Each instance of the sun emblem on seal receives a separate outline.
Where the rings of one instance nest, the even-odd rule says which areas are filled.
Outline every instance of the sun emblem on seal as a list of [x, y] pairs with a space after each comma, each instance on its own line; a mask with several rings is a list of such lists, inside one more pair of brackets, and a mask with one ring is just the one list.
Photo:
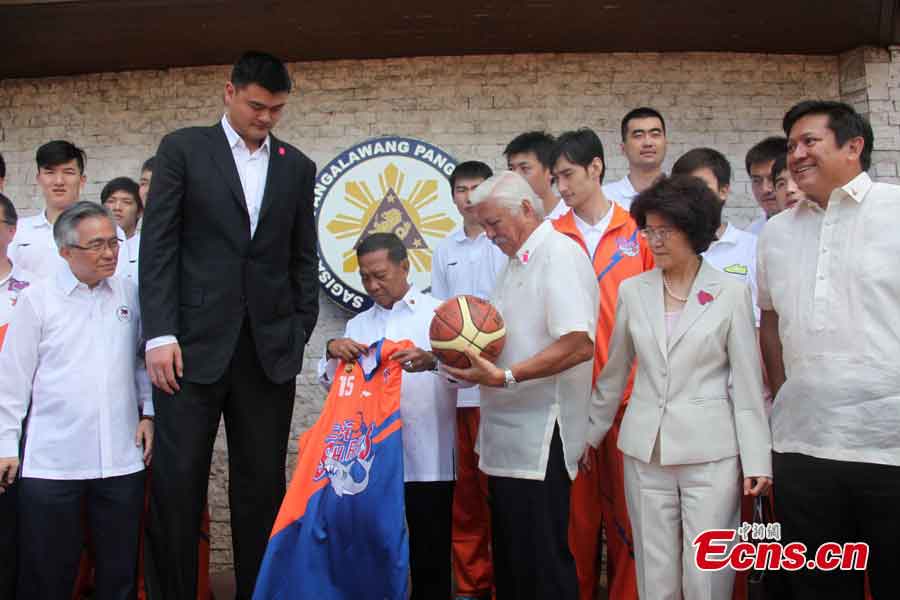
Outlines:
[[360, 142], [341, 153], [319, 171], [314, 188], [319, 257], [319, 282], [328, 299], [353, 312], [360, 312], [372, 305], [372, 299], [367, 296], [359, 273], [356, 250], [366, 237], [375, 233], [392, 233], [401, 239], [407, 250], [410, 263], [409, 281], [420, 290], [427, 291], [431, 284], [432, 256], [439, 243], [463, 223], [454, 203], [449, 178], [458, 163], [447, 152], [425, 141], [401, 137], [382, 137]]
[[445, 237], [456, 227], [456, 223], [444, 212], [427, 214], [427, 208], [438, 199], [438, 181], [434, 179], [422, 179], [407, 185], [405, 174], [393, 163], [389, 163], [378, 176], [379, 194], [374, 194], [368, 182], [364, 180], [350, 180], [345, 185], [344, 200], [348, 204], [361, 210], [361, 215], [351, 215], [340, 213], [326, 224], [326, 228], [338, 240], [355, 238], [353, 245], [342, 254], [342, 270], [346, 273], [355, 272], [358, 268], [356, 249], [361, 241], [373, 233], [394, 233], [403, 241], [409, 253], [411, 265], [419, 272], [430, 272], [432, 249], [423, 235], [439, 238]]

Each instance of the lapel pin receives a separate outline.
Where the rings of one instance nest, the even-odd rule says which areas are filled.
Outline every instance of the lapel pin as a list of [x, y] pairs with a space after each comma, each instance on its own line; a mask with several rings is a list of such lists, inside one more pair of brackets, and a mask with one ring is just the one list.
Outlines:
[[285, 151], [284, 147], [279, 147], [278, 149], [278, 153], [280, 156], [284, 156], [285, 155]]
[[704, 290], [700, 290], [697, 296], [698, 300], [701, 305], [705, 305], [710, 302], [714, 300], [714, 297], [708, 292]]

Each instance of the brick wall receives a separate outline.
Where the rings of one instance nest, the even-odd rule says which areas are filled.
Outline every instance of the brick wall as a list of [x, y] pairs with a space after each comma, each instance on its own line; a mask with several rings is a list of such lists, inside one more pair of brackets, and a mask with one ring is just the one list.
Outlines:
[[[538, 127], [555, 133], [584, 125], [596, 129], [606, 145], [609, 178], [622, 177], [627, 166], [618, 148], [619, 120], [628, 109], [644, 104], [656, 107], [667, 117], [670, 145], [666, 168], [686, 149], [703, 144], [718, 148], [731, 159], [736, 179], [726, 213], [738, 224], [747, 223], [756, 213], [742, 159], [748, 147], [765, 136], [779, 133], [783, 111], [799, 99], [848, 97], [869, 113], [877, 130], [877, 174], [896, 178], [900, 152], [899, 114], [895, 108], [900, 72], [897, 50], [860, 49], [841, 56], [797, 56], [718, 53], [515, 55], [349, 61], [290, 64], [297, 89], [276, 133], [307, 152], [321, 166], [348, 145], [376, 135], [418, 136], [447, 150], [460, 159], [481, 159], [498, 168], [503, 165], [501, 149], [517, 133]], [[142, 160], [153, 153], [162, 134], [182, 126], [214, 123], [222, 114], [222, 86], [230, 71], [226, 66], [99, 74], [76, 77], [0, 81], [0, 149], [8, 163], [7, 192], [28, 215], [42, 204], [34, 182], [34, 151], [38, 145], [53, 138], [68, 138], [87, 149], [87, 197], [96, 199], [104, 182], [123, 173], [136, 177]], [[324, 396], [315, 381], [315, 367], [325, 340], [340, 334], [347, 316], [325, 301], [298, 385], [292, 432], [293, 440], [314, 421]], [[210, 485], [212, 524], [213, 569], [227, 568], [231, 562], [224, 432], [219, 433]]]

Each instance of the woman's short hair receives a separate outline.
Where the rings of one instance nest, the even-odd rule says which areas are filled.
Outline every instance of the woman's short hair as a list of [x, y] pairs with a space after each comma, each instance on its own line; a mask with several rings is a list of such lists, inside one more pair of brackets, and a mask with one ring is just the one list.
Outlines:
[[646, 226], [647, 214], [653, 213], [669, 222], [671, 226], [682, 231], [687, 237], [695, 253], [699, 254], [705, 251], [716, 238], [716, 232], [721, 223], [721, 203], [718, 197], [702, 179], [688, 175], [677, 175], [670, 177], [663, 177], [650, 187], [636, 196], [630, 208], [631, 215], [641, 230]]

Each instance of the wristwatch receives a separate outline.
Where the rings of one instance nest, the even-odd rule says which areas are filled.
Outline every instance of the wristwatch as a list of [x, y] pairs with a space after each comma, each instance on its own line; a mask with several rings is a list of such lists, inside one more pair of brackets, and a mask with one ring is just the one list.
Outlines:
[[513, 389], [517, 383], [517, 381], [514, 376], [511, 369], [506, 369], [504, 373], [505, 379], [503, 387], [507, 389]]

